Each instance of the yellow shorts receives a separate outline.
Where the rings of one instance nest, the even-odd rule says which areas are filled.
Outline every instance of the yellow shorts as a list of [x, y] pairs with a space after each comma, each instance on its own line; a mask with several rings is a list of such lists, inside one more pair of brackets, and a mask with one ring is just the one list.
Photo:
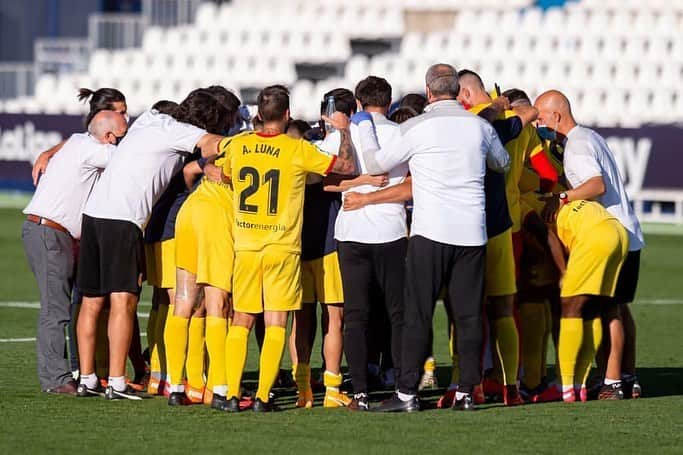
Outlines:
[[148, 284], [157, 288], [174, 289], [176, 284], [175, 240], [173, 238], [145, 245], [146, 268]]
[[241, 251], [236, 253], [235, 260], [233, 291], [233, 302], [234, 310], [239, 312], [256, 314], [265, 311], [291, 311], [300, 309], [302, 300], [301, 271], [301, 262], [299, 254], [268, 249], [260, 251]]
[[517, 293], [515, 271], [515, 264], [513, 251], [512, 230], [510, 228], [499, 235], [489, 238], [486, 251], [485, 296], [503, 296]]
[[561, 297], [568, 297], [580, 295], [596, 295], [613, 297], [621, 268], [628, 252], [628, 237], [625, 230], [617, 220], [610, 219], [601, 222], [591, 228], [591, 233], [589, 237], [575, 240], [575, 244], [569, 253], [566, 272], [561, 286]]
[[344, 300], [341, 275], [337, 251], [316, 259], [302, 261], [301, 270], [301, 277], [303, 297], [303, 302], [308, 303], [312, 303], [319, 302], [325, 304], [341, 304]]
[[178, 268], [183, 269], [196, 275], [196, 283], [205, 284], [230, 292], [232, 288], [232, 280], [234, 260], [231, 216], [230, 207], [193, 192], [182, 206], [177, 216], [175, 237], [176, 247], [176, 264]]

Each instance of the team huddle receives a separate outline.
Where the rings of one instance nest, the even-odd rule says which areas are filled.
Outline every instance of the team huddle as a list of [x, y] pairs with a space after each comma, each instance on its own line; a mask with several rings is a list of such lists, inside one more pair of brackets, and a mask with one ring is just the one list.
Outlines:
[[[408, 412], [421, 410], [420, 390], [438, 388], [433, 350], [435, 305], [441, 300], [448, 314], [452, 370], [450, 384], [436, 406], [468, 411], [490, 400], [510, 406], [548, 401], [637, 398], [642, 393], [635, 374], [635, 325], [628, 306], [635, 296], [643, 237], [612, 154], [601, 136], [575, 122], [568, 99], [558, 91], [543, 92], [533, 103], [521, 89], [487, 91], [479, 74], [440, 63], [427, 69], [424, 95], [411, 93], [392, 105], [392, 86], [383, 78], [369, 75], [352, 91], [340, 87], [323, 95], [319, 123], [291, 119], [288, 88], [275, 84], [258, 93], [256, 115], [252, 117], [237, 96], [219, 85], [195, 90], [180, 103], [160, 101], [128, 125], [125, 98], [117, 89], [81, 90], [90, 103], [86, 130], [40, 155], [34, 166], [35, 195], [26, 208], [22, 239], [42, 296], [37, 345], [40, 386], [46, 392], [134, 400], [162, 394], [173, 407], [201, 403], [223, 412], [275, 411], [273, 387], [296, 386], [296, 407], [312, 408], [315, 388], [324, 387], [323, 407], [347, 407], [354, 411]], [[154, 289], [147, 327], [148, 357], [142, 351], [136, 310], [144, 279]], [[254, 329], [260, 353], [257, 390], [246, 390], [243, 383], [250, 331]], [[318, 311], [321, 316], [323, 369], [318, 379], [311, 370]], [[73, 379], [65, 354], [65, 327], [76, 341], [70, 352], [79, 381]], [[552, 339], [557, 356], [554, 381], [546, 370], [547, 347]], [[393, 391], [392, 397], [371, 406], [369, 392], [380, 389]], [[292, 362], [291, 375], [282, 373], [281, 365], [286, 345]], [[128, 358], [136, 371], [133, 378], [125, 378]], [[347, 359], [349, 383], [343, 380], [342, 357]], [[593, 381], [588, 381], [594, 359], [598, 368]]]

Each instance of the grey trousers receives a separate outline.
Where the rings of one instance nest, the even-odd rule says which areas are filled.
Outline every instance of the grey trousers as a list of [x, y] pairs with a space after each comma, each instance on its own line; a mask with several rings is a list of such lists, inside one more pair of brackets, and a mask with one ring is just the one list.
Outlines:
[[67, 234], [51, 228], [28, 221], [25, 221], [22, 227], [22, 240], [29, 264], [38, 284], [40, 295], [40, 310], [38, 322], [37, 346], [37, 366], [40, 385], [42, 390], [60, 386], [68, 382], [71, 378], [66, 352], [65, 329], [70, 320], [71, 293], [74, 280], [75, 263], [74, 252], [74, 240]]

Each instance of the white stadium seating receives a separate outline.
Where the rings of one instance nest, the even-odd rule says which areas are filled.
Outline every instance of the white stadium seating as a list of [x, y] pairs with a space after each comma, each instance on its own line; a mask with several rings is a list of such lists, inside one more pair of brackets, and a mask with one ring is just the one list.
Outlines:
[[[683, 122], [683, 0], [582, 0], [544, 11], [532, 6], [532, 0], [334, 0], [318, 1], [235, 0], [219, 5], [208, 1], [199, 6], [194, 24], [173, 28], [147, 27], [140, 49], [96, 50], [92, 53], [87, 74], [43, 75], [36, 83], [35, 97], [6, 101], [4, 111], [32, 112], [79, 111], [83, 108], [72, 100], [78, 86], [118, 86], [127, 96], [132, 114], [136, 114], [160, 99], [181, 100], [192, 88], [217, 83], [237, 91], [279, 82], [291, 87], [293, 116], [316, 119], [322, 92], [338, 86], [353, 87], [359, 79], [369, 74], [384, 76], [391, 82], [397, 95], [423, 89], [424, 70], [432, 63], [443, 61], [479, 71], [488, 86], [497, 83], [503, 88], [520, 87], [533, 96], [553, 87], [567, 92], [583, 122], [605, 125], [636, 126], [645, 122]], [[408, 14], [433, 11], [449, 13], [454, 19], [451, 26], [428, 32], [408, 28]], [[297, 79], [297, 63], [340, 65], [342, 78], [314, 81]], [[390, 51], [372, 56], [352, 53], [352, 41], [358, 39], [387, 39], [400, 43]]]

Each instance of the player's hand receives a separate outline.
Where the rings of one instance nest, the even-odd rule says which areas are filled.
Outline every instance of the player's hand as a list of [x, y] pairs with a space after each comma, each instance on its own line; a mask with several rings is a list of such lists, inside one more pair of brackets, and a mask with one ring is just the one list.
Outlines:
[[368, 181], [367, 183], [373, 186], [378, 187], [385, 187], [389, 182], [388, 172], [383, 174], [377, 175], [368, 175], [367, 177]]
[[364, 193], [350, 192], [345, 194], [343, 204], [343, 209], [346, 211], [351, 211], [360, 209], [367, 205], [367, 197]]
[[339, 130], [348, 129], [350, 121], [348, 116], [341, 112], [335, 111], [332, 116], [332, 118], [323, 115], [322, 118], [324, 121], [332, 125], [332, 127]]
[[211, 181], [219, 183], [223, 183], [223, 177], [222, 168], [216, 166], [210, 163], [207, 163], [203, 170], [204, 175]]
[[541, 215], [543, 219], [546, 223], [555, 223], [555, 215], [559, 208], [560, 204], [559, 196], [553, 194], [552, 196], [544, 197], [540, 199], [546, 203], [542, 211]]
[[492, 107], [499, 111], [502, 111], [510, 109], [510, 102], [508, 98], [504, 96], [501, 95], [494, 99], [491, 104]]
[[32, 178], [34, 186], [37, 186], [38, 181], [40, 177], [45, 171], [49, 162], [50, 157], [47, 152], [41, 152], [38, 156], [35, 162], [32, 169]]

